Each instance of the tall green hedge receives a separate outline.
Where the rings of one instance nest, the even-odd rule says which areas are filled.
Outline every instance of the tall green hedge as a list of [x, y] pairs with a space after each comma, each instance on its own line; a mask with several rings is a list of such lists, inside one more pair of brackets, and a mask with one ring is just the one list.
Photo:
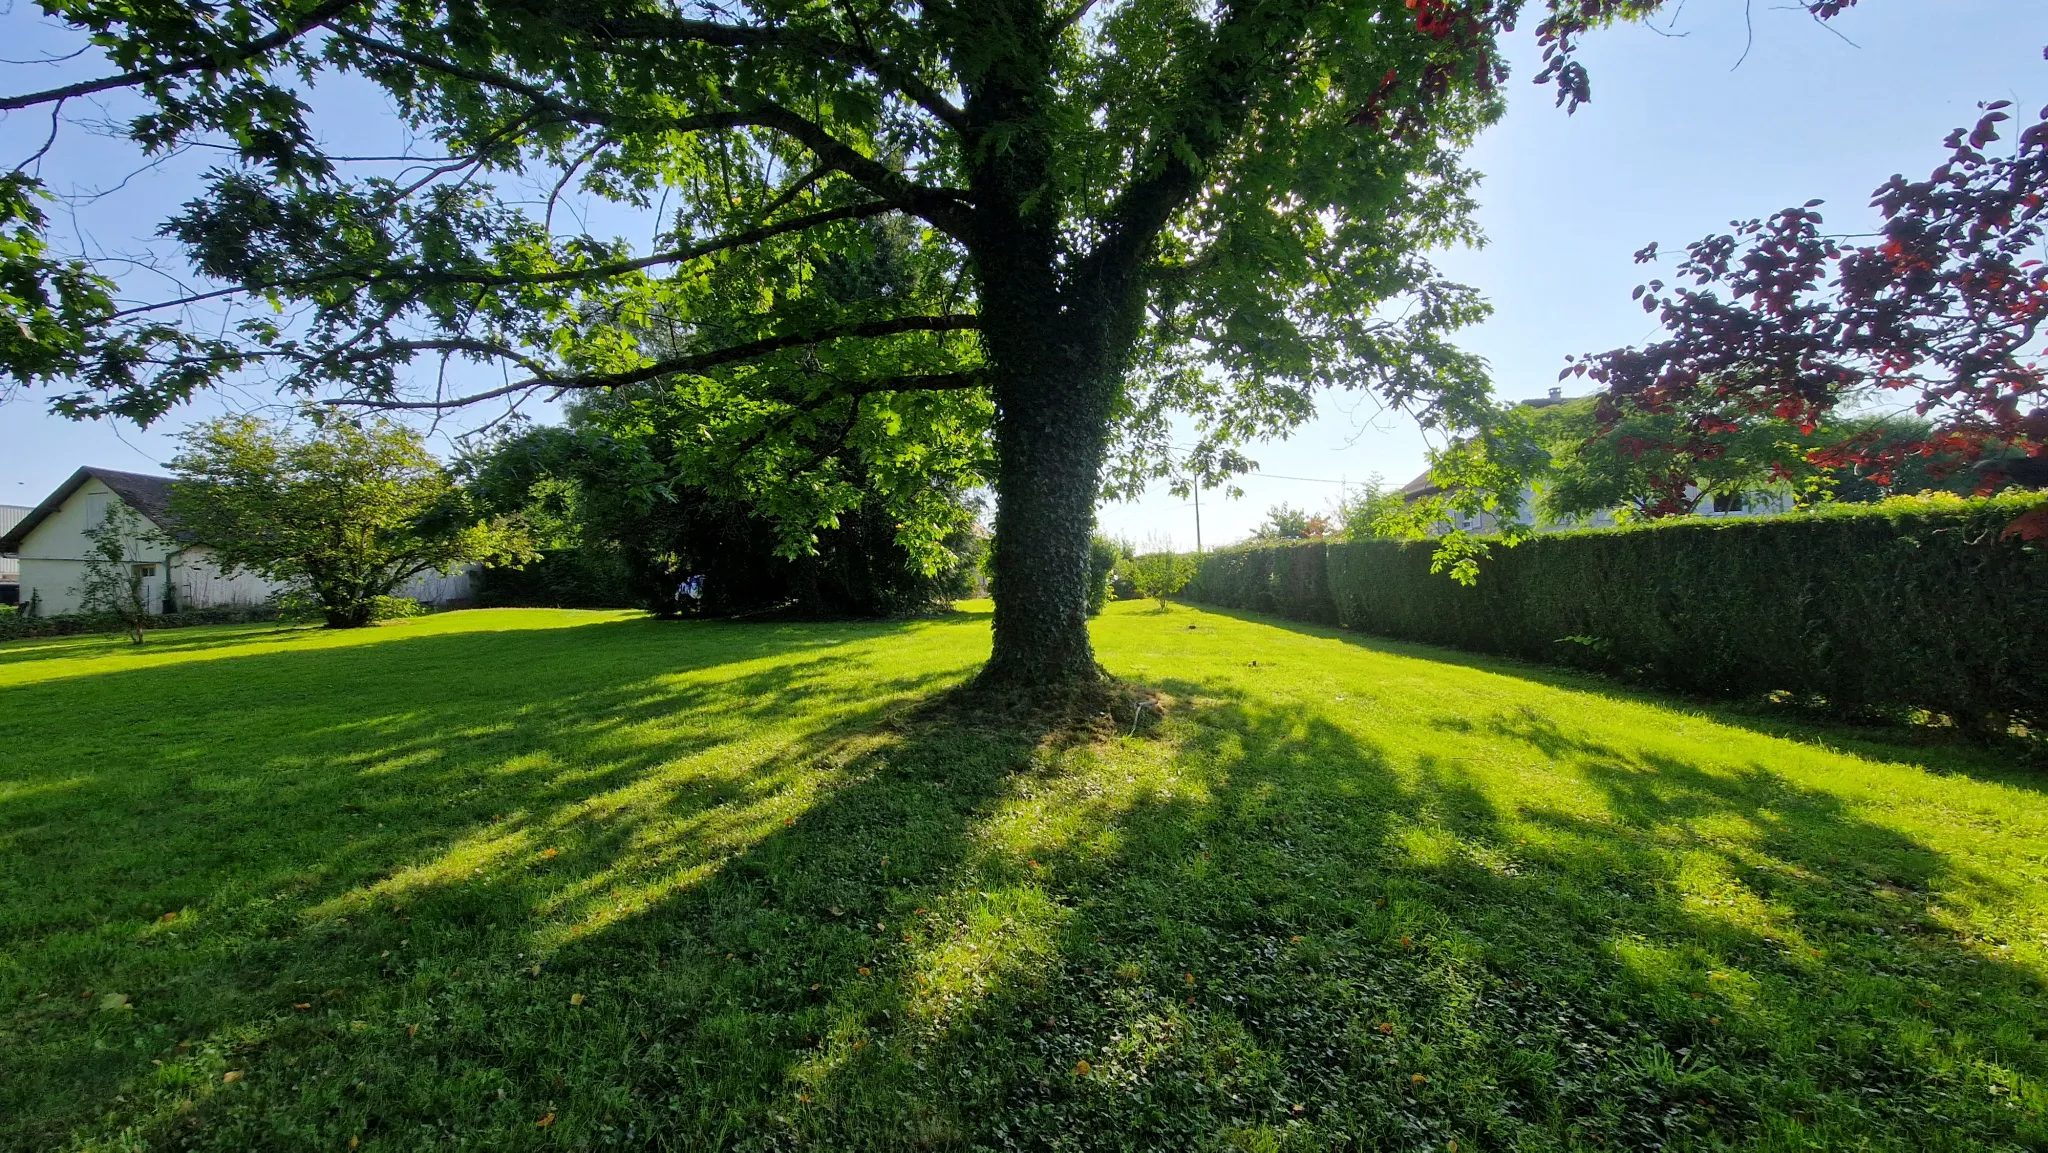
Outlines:
[[1384, 636], [1613, 672], [1688, 692], [1739, 697], [1778, 691], [1825, 699], [1833, 707], [1923, 708], [1973, 723], [2048, 725], [2048, 548], [2000, 534], [2018, 515], [2041, 502], [2038, 496], [1973, 500], [1912, 498], [1760, 519], [1675, 520], [1624, 528], [1543, 535], [1512, 549], [1497, 549], [1473, 587], [1430, 572], [1431, 543], [1376, 540], [1241, 548], [1210, 554], [1186, 593], [1191, 600], [1347, 627]]

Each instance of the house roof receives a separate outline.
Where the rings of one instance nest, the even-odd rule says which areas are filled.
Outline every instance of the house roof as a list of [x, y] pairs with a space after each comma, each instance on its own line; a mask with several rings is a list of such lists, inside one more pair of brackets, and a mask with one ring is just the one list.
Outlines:
[[191, 539], [168, 510], [173, 478], [86, 466], [78, 469], [52, 493], [0, 537], [0, 553], [17, 553], [25, 538], [48, 517], [57, 511], [88, 480], [97, 479], [158, 527], [183, 539]]
[[[1419, 498], [1441, 491], [1431, 480], [1430, 470], [1426, 470], [1397, 491], [1410, 503]], [[1577, 398], [1563, 396], [1560, 388], [1552, 388], [1547, 396], [1528, 399], [1517, 402], [1518, 407], [1541, 409], [1570, 403]]]

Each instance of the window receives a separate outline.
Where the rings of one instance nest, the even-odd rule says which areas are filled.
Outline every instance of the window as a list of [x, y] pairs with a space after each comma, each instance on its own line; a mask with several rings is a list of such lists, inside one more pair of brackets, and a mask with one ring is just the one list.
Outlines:
[[1712, 505], [1713, 511], [1717, 513], [1730, 513], [1742, 511], [1744, 507], [1744, 497], [1742, 493], [1718, 493], [1713, 496]]
[[135, 575], [144, 578], [153, 578], [156, 574], [156, 565], [152, 563], [137, 563], [132, 565]]

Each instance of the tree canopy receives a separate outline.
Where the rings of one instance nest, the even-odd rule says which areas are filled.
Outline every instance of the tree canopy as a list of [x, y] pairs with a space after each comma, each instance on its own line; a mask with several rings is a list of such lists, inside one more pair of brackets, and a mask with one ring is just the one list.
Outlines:
[[185, 449], [171, 462], [181, 481], [173, 487], [172, 510], [184, 527], [209, 548], [223, 572], [252, 571], [316, 599], [330, 627], [358, 627], [372, 622], [377, 602], [417, 575], [484, 561], [519, 561], [531, 557], [521, 526], [501, 519], [487, 522], [471, 514], [447, 471], [430, 455], [417, 433], [382, 418], [362, 422], [330, 420], [304, 434], [252, 417], [229, 417], [199, 425], [183, 434]]
[[[1585, 358], [1565, 370], [1604, 384], [1600, 417], [1608, 430], [1632, 420], [1661, 429], [1645, 443], [1663, 450], [1749, 435], [1773, 422], [1793, 424], [1808, 441], [1840, 410], [1871, 402], [1903, 404], [1926, 422], [1922, 436], [1900, 437], [1869, 421], [1805, 448], [1806, 462], [1824, 468], [1852, 467], [1880, 486], [1903, 470], [1923, 471], [1934, 481], [1974, 463], [1978, 488], [2003, 484], [2048, 485], [2048, 366], [2042, 359], [2041, 326], [2048, 317], [2048, 270], [2039, 257], [2048, 234], [2048, 108], [2007, 147], [2001, 147], [2010, 101], [1985, 103], [1975, 126], [1957, 128], [1945, 142], [1951, 155], [1923, 181], [1895, 175], [1872, 193], [1881, 229], [1862, 244], [1827, 232], [1817, 199], [1689, 244], [1671, 283], [1652, 279], [1635, 293], [1666, 330], [1664, 339]], [[2048, 537], [2048, 509], [2015, 525], [2026, 535]], [[1637, 253], [1638, 262], [1655, 262], [1659, 248], [1653, 243]]]
[[[623, 0], [551, 6], [516, 0], [449, 5], [347, 0], [230, 0], [218, 4], [43, 0], [45, 10], [90, 34], [114, 70], [104, 76], [0, 100], [0, 109], [40, 107], [112, 89], [135, 89], [146, 106], [129, 133], [150, 150], [202, 138], [227, 150], [205, 191], [163, 224], [202, 282], [175, 299], [128, 300], [100, 268], [49, 251], [26, 179], [0, 197], [4, 304], [21, 335], [0, 346], [8, 373], [52, 386], [62, 411], [152, 419], [200, 389], [252, 374], [307, 395], [389, 408], [431, 409], [520, 395], [655, 385], [718, 413], [704, 431], [727, 453], [761, 457], [765, 491], [799, 493], [779, 513], [824, 524], [848, 495], [793, 438], [827, 428], [875, 474], [986, 437], [998, 496], [994, 683], [1033, 684], [1095, 676], [1085, 625], [1087, 539], [1104, 477], [1128, 486], [1166, 473], [1173, 422], [1195, 430], [1197, 472], [1243, 467], [1233, 446], [1305, 420], [1321, 388], [1368, 388], [1431, 425], [1462, 429], [1488, 418], [1484, 366], [1448, 339], [1485, 306], [1430, 267], [1428, 250], [1472, 236], [1463, 146], [1501, 111], [1499, 38], [1514, 26], [1522, 0], [986, 0], [947, 2], [764, 0], [735, 7]], [[324, 150], [310, 118], [325, 83], [342, 73], [379, 86], [432, 151], [379, 167]], [[1590, 95], [1573, 47], [1591, 27], [1655, 10], [1660, 0], [1546, 0], [1537, 33], [1561, 104]], [[849, 296], [824, 290], [835, 256], [871, 243], [886, 218], [915, 271], [901, 290]], [[651, 246], [563, 228], [552, 207], [567, 188], [659, 216]], [[193, 308], [246, 303], [233, 324], [193, 323]], [[448, 366], [503, 382], [451, 392]], [[931, 525], [897, 509], [913, 552]], [[1828, 16], [1849, 0], [1807, 0]]]

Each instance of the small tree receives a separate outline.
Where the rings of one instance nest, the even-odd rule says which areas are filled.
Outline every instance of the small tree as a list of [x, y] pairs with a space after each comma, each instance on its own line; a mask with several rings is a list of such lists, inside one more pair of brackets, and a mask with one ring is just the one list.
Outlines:
[[416, 575], [487, 561], [522, 563], [532, 556], [519, 523], [503, 518], [487, 521], [469, 511], [461, 493], [415, 432], [386, 420], [320, 423], [304, 436], [253, 417], [227, 417], [197, 426], [183, 434], [185, 449], [171, 464], [181, 479], [173, 490], [172, 511], [208, 547], [225, 573], [248, 571], [288, 584], [319, 602], [329, 628], [358, 627], [372, 623], [376, 602]]
[[1194, 558], [1173, 552], [1157, 552], [1129, 558], [1125, 562], [1125, 570], [1139, 594], [1156, 600], [1163, 612], [1168, 606], [1167, 598], [1181, 591], [1194, 578], [1197, 568]]
[[1405, 531], [1405, 521], [1401, 518], [1406, 505], [1400, 490], [1388, 488], [1377, 473], [1368, 478], [1361, 490], [1340, 500], [1337, 513], [1341, 534], [1348, 541], [1400, 535]]
[[163, 537], [126, 503], [111, 500], [100, 522], [83, 532], [89, 543], [82, 582], [71, 591], [79, 597], [82, 612], [104, 613], [119, 620], [135, 645], [145, 643], [145, 629], [150, 615], [144, 589], [150, 565], [142, 551], [163, 544]]

